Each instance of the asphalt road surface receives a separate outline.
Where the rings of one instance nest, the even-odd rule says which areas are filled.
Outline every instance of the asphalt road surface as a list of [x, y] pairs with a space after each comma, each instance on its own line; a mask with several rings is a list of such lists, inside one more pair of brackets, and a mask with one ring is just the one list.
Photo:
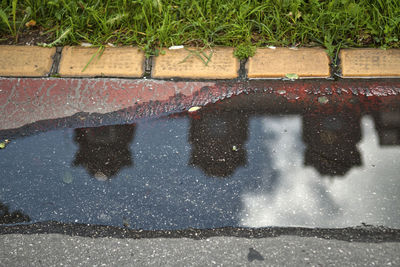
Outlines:
[[241, 266], [245, 265], [250, 266], [284, 265], [289, 266], [326, 266], [330, 265], [343, 266], [400, 266], [400, 243], [396, 242], [378, 243], [366, 243], [324, 239], [312, 237], [283, 236], [271, 238], [254, 239], [233, 237], [214, 237], [198, 240], [183, 238], [132, 239], [75, 237], [58, 234], [36, 234], [32, 235], [13, 234], [0, 236], [2, 248], [0, 252], [1, 266]]

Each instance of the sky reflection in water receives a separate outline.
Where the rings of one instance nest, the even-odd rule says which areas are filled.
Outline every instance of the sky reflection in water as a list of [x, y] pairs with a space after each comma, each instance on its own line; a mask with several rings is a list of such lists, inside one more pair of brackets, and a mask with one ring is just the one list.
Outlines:
[[400, 150], [398, 145], [380, 146], [378, 141], [391, 143], [376, 134], [377, 122], [368, 116], [355, 118], [349, 115], [322, 116], [309, 119], [298, 115], [251, 115], [239, 112], [214, 115], [201, 114], [197, 117], [162, 118], [129, 125], [105, 126], [97, 128], [67, 129], [52, 131], [14, 140], [6, 149], [1, 151], [0, 166], [0, 201], [9, 207], [10, 212], [19, 210], [30, 217], [31, 222], [54, 220], [58, 221], [127, 226], [134, 228], [153, 229], [207, 228], [229, 226], [263, 227], [268, 226], [344, 227], [363, 223], [400, 228], [400, 191], [399, 166]]

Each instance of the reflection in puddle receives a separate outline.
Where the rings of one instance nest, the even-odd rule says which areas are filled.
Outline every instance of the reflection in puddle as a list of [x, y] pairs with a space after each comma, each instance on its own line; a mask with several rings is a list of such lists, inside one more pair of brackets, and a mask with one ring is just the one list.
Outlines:
[[52, 220], [58, 221], [113, 225], [147, 229], [209, 228], [227, 226], [248, 226], [253, 227], [276, 226], [337, 227], [355, 226], [363, 223], [400, 228], [400, 185], [398, 160], [400, 156], [400, 115], [398, 107], [363, 112], [357, 107], [332, 112], [307, 112], [297, 107], [263, 103], [259, 97], [253, 101], [242, 99], [240, 108], [235, 103], [235, 99], [204, 108], [194, 113], [142, 121], [132, 124], [72, 129], [60, 129], [13, 140], [0, 154], [0, 199], [8, 211], [0, 214], [1, 223], [16, 223], [22, 220], [7, 221], [2, 218], [11, 214], [8, 210], [17, 210], [32, 222]]
[[346, 114], [342, 112], [338, 114], [328, 115], [313, 114], [309, 115], [307, 114], [303, 116], [303, 140], [306, 146], [304, 161], [306, 166], [313, 166], [320, 174], [333, 176], [338, 175], [344, 176], [352, 167], [361, 165], [361, 159], [360, 154], [356, 146], [361, 139], [360, 114]]
[[246, 156], [247, 156], [245, 144], [247, 140], [248, 119], [246, 114], [241, 112], [216, 114], [207, 112], [203, 114], [191, 116], [190, 127], [189, 141], [192, 146], [192, 150], [190, 164], [197, 166], [202, 169], [207, 176], [226, 177], [232, 175], [239, 166], [244, 166], [247, 161]]
[[115, 125], [111, 126], [107, 126], [75, 129], [75, 136], [74, 141], [80, 146], [73, 162], [73, 166], [82, 166], [86, 168], [90, 175], [94, 177], [98, 180], [106, 180], [115, 175], [124, 167], [132, 166], [131, 152], [129, 148], [129, 144], [133, 139], [135, 131], [135, 125]]
[[[351, 225], [359, 225], [362, 221], [378, 225], [389, 225], [393, 227], [399, 227], [398, 221], [399, 217], [398, 198], [400, 191], [397, 160], [400, 155], [399, 147], [392, 147], [383, 150], [379, 147], [371, 118], [363, 118], [362, 123], [362, 129], [363, 137], [358, 147], [361, 152], [363, 165], [359, 166], [358, 162], [350, 171], [348, 164], [338, 171], [341, 175], [327, 179], [320, 174], [321, 170], [318, 164], [318, 168], [304, 167], [303, 163], [304, 155], [303, 145], [299, 141], [301, 134], [301, 121], [294, 117], [285, 121], [274, 119], [265, 119], [263, 123], [265, 132], [275, 137], [263, 145], [274, 143], [270, 149], [275, 151], [272, 165], [279, 170], [279, 186], [275, 187], [273, 191], [246, 192], [243, 196], [244, 208], [242, 212], [242, 224], [246, 226], [259, 227], [267, 225], [320, 227], [345, 227]], [[328, 169], [323, 169], [322, 173], [332, 170], [332, 165], [328, 163]], [[284, 128], [291, 129], [286, 136], [282, 134]], [[345, 150], [351, 151], [350, 144]], [[265, 173], [270, 172], [266, 168]]]
[[20, 211], [19, 210], [11, 212], [9, 211], [9, 207], [6, 205], [0, 202], [0, 224], [11, 224], [25, 222], [29, 222], [30, 220], [29, 216], [28, 216], [24, 214]]

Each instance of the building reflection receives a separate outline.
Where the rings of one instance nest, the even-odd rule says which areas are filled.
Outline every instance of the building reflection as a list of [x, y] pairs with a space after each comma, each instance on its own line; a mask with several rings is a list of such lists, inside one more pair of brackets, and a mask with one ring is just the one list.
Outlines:
[[9, 211], [9, 207], [1, 202], [0, 203], [0, 224], [12, 224], [17, 223], [28, 222], [31, 220], [29, 216], [18, 210], [16, 211], [11, 212]]
[[201, 110], [190, 117], [190, 123], [189, 142], [192, 146], [190, 164], [201, 168], [207, 176], [220, 177], [226, 177], [232, 175], [237, 168], [246, 164], [247, 160], [247, 153], [245, 147], [245, 143], [248, 136], [248, 114], [239, 111], [235, 112], [221, 112], [215, 111]]
[[83, 166], [91, 176], [99, 180], [106, 180], [116, 175], [123, 167], [132, 166], [133, 162], [130, 149], [129, 147], [134, 137], [136, 127], [133, 123], [129, 125], [116, 125], [88, 128], [83, 128], [75, 129], [75, 134], [74, 141], [78, 144], [79, 148], [77, 153], [73, 162], [73, 166]]
[[[247, 164], [247, 153], [245, 145], [248, 138], [248, 130], [249, 118], [254, 115], [261, 116], [302, 114], [302, 139], [305, 145], [304, 158], [304, 166], [311, 166], [317, 170], [319, 174], [326, 176], [345, 176], [353, 167], [362, 166], [361, 154], [357, 147], [361, 139], [361, 116], [372, 114], [381, 146], [400, 145], [400, 108], [396, 107], [377, 111], [361, 111], [358, 106], [348, 107], [339, 111], [306, 112], [297, 106], [288, 106], [283, 110], [276, 104], [270, 110], [271, 103], [265, 104], [262, 99], [258, 102], [242, 102], [239, 109], [234, 105], [219, 106], [210, 108], [204, 108], [189, 114], [190, 125], [189, 134], [189, 142], [191, 146], [190, 165], [200, 168], [205, 175], [212, 177], [229, 177], [240, 167]], [[129, 147], [134, 137], [136, 125], [131, 125], [118, 125], [76, 129], [74, 141], [80, 146], [72, 165], [85, 167], [89, 174], [99, 180], [106, 180], [114, 176], [124, 167], [134, 165]]]
[[375, 127], [378, 133], [379, 139], [379, 143], [381, 146], [400, 145], [400, 109], [398, 108], [387, 111], [383, 111], [377, 112], [373, 115], [374, 119]]
[[356, 145], [361, 139], [360, 115], [349, 112], [341, 112], [341, 113], [329, 115], [325, 114], [305, 114], [303, 117], [303, 140], [306, 146], [304, 158], [304, 164], [307, 166], [312, 166], [322, 175], [334, 176], [338, 175], [343, 176], [354, 166], [361, 166], [361, 156]]

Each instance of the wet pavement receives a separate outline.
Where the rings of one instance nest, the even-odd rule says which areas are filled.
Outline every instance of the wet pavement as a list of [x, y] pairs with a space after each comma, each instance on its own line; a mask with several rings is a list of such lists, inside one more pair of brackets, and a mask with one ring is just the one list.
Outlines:
[[[263, 265], [313, 266], [338, 265], [400, 265], [400, 223], [400, 88], [398, 80], [278, 81], [223, 82], [203, 81], [186, 82], [102, 79], [0, 79], [0, 140], [4, 147], [0, 153], [0, 266], [70, 266], [105, 265], [109, 266], [156, 265], [182, 266], [227, 265]], [[193, 106], [202, 106], [200, 110], [190, 113], [186, 111]]]
[[309, 94], [307, 98], [282, 89], [275, 92], [252, 92], [209, 104], [196, 112], [166, 113], [146, 119], [132, 119], [129, 108], [103, 114], [78, 113], [74, 116], [37, 122], [15, 129], [0, 130], [0, 138], [12, 140], [0, 153], [0, 179], [1, 223], [7, 225], [53, 221], [69, 224], [83, 224], [112, 226], [135, 230], [156, 230], [205, 229], [225, 227], [285, 227], [336, 228], [366, 226], [400, 229], [400, 104], [398, 94], [369, 97], [365, 94], [353, 94], [344, 96]]
[[57, 234], [39, 235], [25, 235], [14, 234], [0, 236], [4, 249], [0, 254], [3, 266], [145, 266], [302, 266], [398, 266], [400, 262], [399, 251], [400, 247], [399, 243], [362, 243], [320, 239], [312, 237], [281, 236], [273, 238], [253, 239], [233, 237], [212, 237], [207, 239], [197, 240], [182, 238], [123, 239], [107, 238], [88, 238], [76, 236], [65, 236]]

